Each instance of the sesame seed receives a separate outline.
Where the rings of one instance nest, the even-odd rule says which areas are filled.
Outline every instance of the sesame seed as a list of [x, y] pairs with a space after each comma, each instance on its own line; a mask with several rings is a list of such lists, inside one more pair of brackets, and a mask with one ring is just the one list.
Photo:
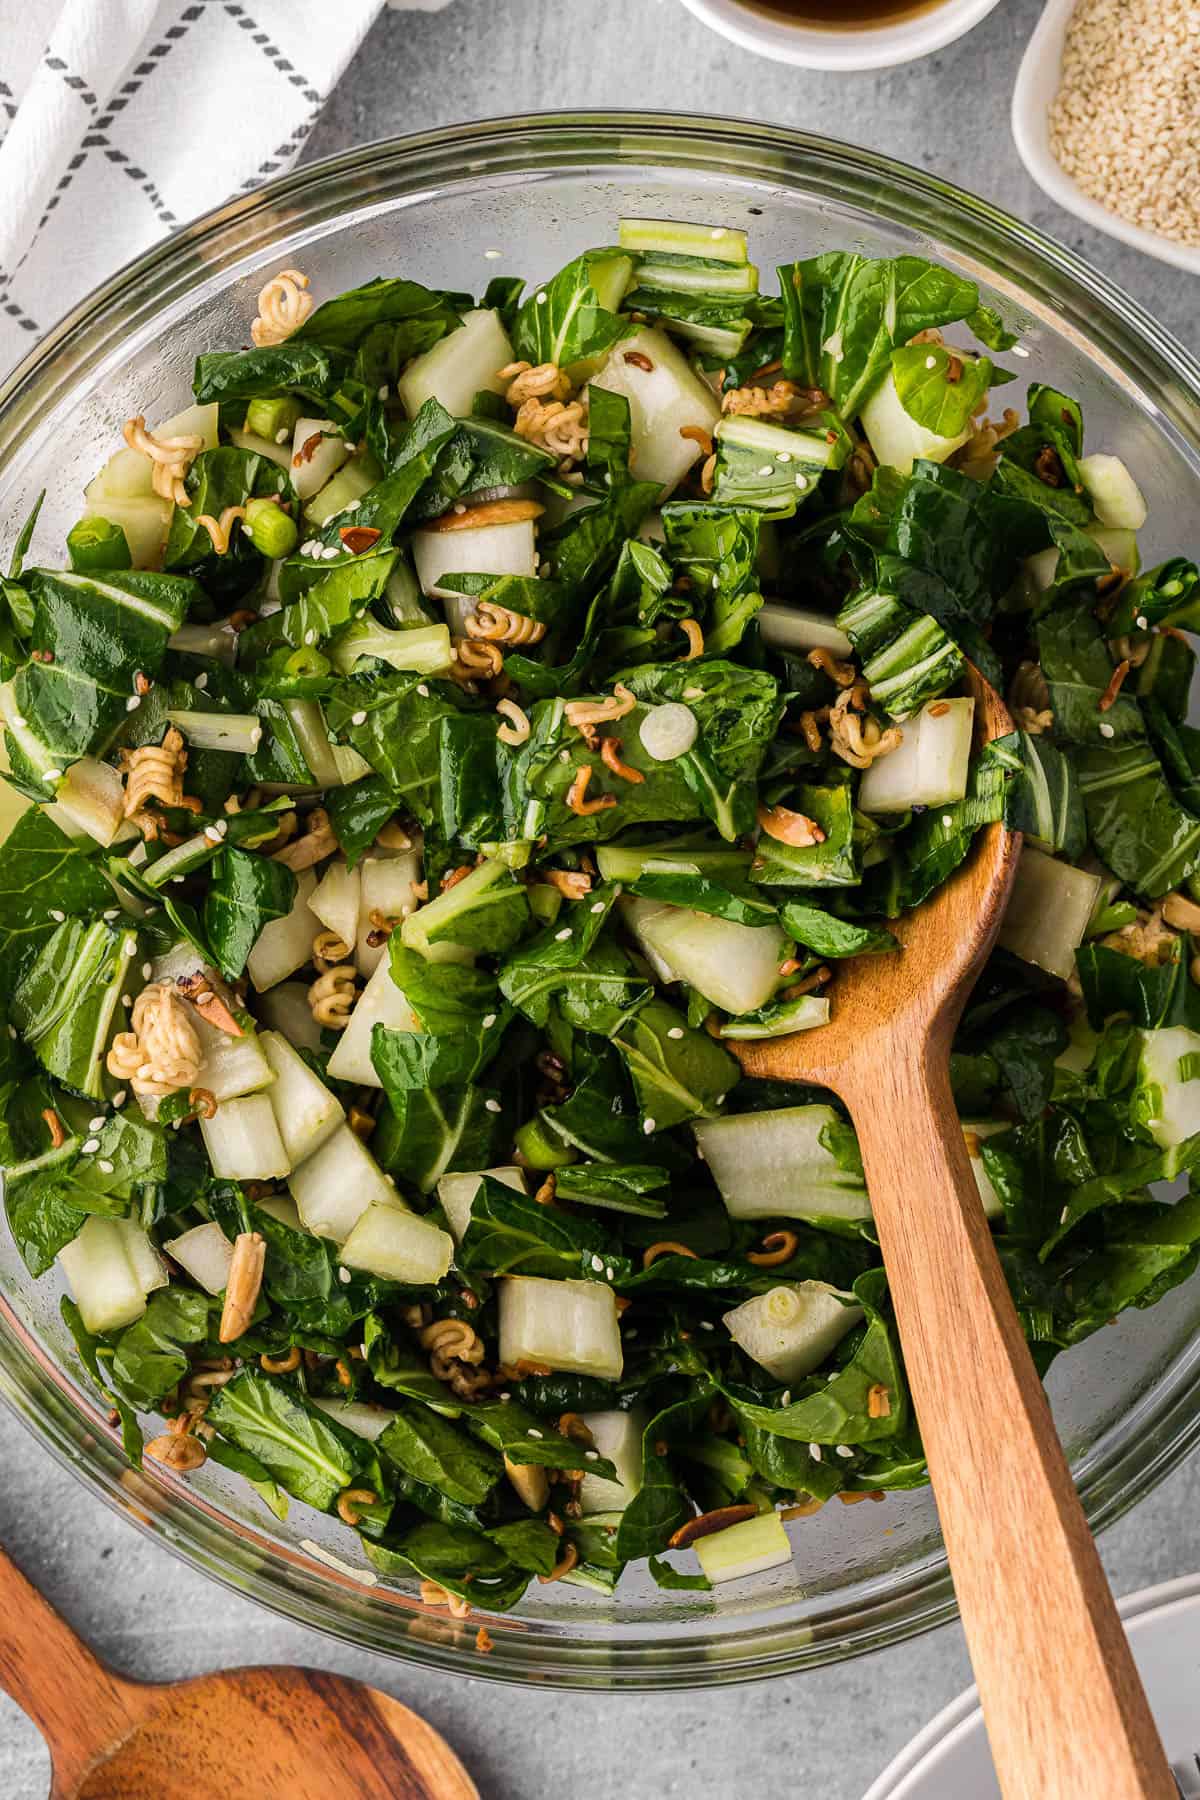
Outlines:
[[418, 683], [416, 690], [417, 694], [423, 698], [428, 698], [430, 693], [428, 686], [424, 683]]
[[312, 647], [316, 642], [317, 633], [314, 628], [305, 632], [303, 642], [306, 647]]
[[387, 382], [380, 385], [377, 391], [377, 397], [382, 401], [387, 399], [389, 390]]
[[536, 1428], [529, 1428], [527, 1432], [527, 1436], [536, 1439], [541, 1439], [545, 1436], [542, 1431]]
[[546, 304], [548, 296], [545, 291], [540, 291], [535, 298], [535, 303], [540, 306]]
[[141, 972], [143, 980], [149, 981], [152, 974], [152, 964], [147, 961], [142, 964]]
[[559, 759], [560, 763], [565, 765], [570, 763], [571, 759], [571, 754], [569, 750], [564, 749], [559, 752]]
[[132, 1007], [133, 1003], [131, 994], [123, 994], [121, 997], [121, 1005], [127, 1009]]
[[930, 354], [924, 361], [924, 367], [928, 370], [933, 370], [936, 366], [936, 358]]
[[647, 1117], [643, 1122], [643, 1133], [648, 1136], [653, 1134], [656, 1128], [656, 1120], [652, 1117]]
[[274, 441], [278, 444], [284, 444], [288, 439], [289, 433], [287, 428], [283, 427], [276, 432]]
[[585, 1449], [584, 1454], [585, 1460], [594, 1461], [599, 1459], [599, 1453], [594, 1449]]
[[82, 1145], [82, 1154], [92, 1154], [99, 1150], [100, 1144], [99, 1139], [93, 1136], [88, 1138]]
[[497, 1398], [503, 1403], [511, 1401], [511, 1393], [507, 1391], [498, 1394]]
[[1064, 1206], [1060, 1214], [1060, 1225], [1064, 1224], [1067, 1222], [1069, 1215], [1069, 1206]]
[[98, 1159], [98, 1167], [104, 1174], [112, 1174], [114, 1171], [114, 1164], [110, 1161], [106, 1159]]
[[501, 1103], [494, 1099], [490, 1098], [485, 1101], [485, 1109], [494, 1114], [498, 1114], [502, 1111]]
[[614, 1278], [614, 1269], [610, 1266], [606, 1266], [604, 1271], [606, 1279], [611, 1282]]
[[205, 827], [203, 835], [207, 841], [213, 844], [219, 844], [221, 841], [220, 833], [211, 825]]
[[362, 502], [360, 498], [355, 498], [344, 507], [343, 512], [352, 514], [356, 512], [360, 509]]
[[120, 1109], [125, 1105], [128, 1097], [127, 1091], [123, 1089], [117, 1092], [113, 1097], [112, 1105], [116, 1109]]
[[61, 770], [53, 769], [46, 771], [43, 778], [45, 782], [52, 784], [60, 782], [63, 778], [63, 774]]
[[482, 1028], [486, 1030], [494, 1027], [497, 1022], [497, 1013], [487, 1013], [482, 1020]]
[[944, 829], [950, 830], [953, 822], [951, 814], [943, 814], [941, 818], [941, 823]]
[[555, 934], [555, 941], [562, 942], [570, 941], [573, 932], [569, 926], [564, 928]]
[[344, 1266], [339, 1266], [338, 1271], [338, 1280], [343, 1284], [349, 1284], [353, 1278], [350, 1269]]
[[140, 705], [140, 698], [135, 695], [129, 697], [125, 703], [125, 710], [130, 713], [138, 709]]
[[790, 463], [793, 459], [791, 453], [785, 451], [777, 453], [776, 461], [780, 463]]
[[1136, 628], [1143, 630], [1147, 629], [1147, 621], [1146, 617], [1142, 615], [1138, 615], [1135, 620]]
[[705, 1320], [699, 1321], [700, 1329], [711, 1332], [716, 1329], [711, 1321]]
[[853, 1458], [854, 1452], [853, 1448], [844, 1444], [840, 1444], [836, 1446], [836, 1454], [845, 1459]]
[[780, 1398], [780, 1406], [785, 1407], [789, 1405], [792, 1397], [789, 1389], [785, 1389]]
[[1020, 358], [1027, 358], [1032, 354], [1029, 350], [1020, 344], [1012, 346], [1010, 353], [1011, 354]]
[[455, 515], [460, 516], [464, 516], [468, 510], [464, 502], [456, 502], [452, 509]]
[[107, 909], [103, 912], [102, 916], [104, 920], [110, 922], [116, 919], [119, 915], [121, 909], [115, 908]]
[[61, 909], [53, 908], [49, 910], [49, 917], [57, 923], [61, 923], [65, 921], [65, 914]]
[[593, 1254], [590, 1260], [593, 1271], [599, 1274], [604, 1268], [603, 1259], [597, 1255]]
[[667, 1034], [668, 1038], [675, 1040], [681, 1040], [685, 1035], [683, 1027], [673, 1027], [668, 1030]]
[[769, 463], [758, 469], [757, 474], [761, 477], [769, 477], [773, 472], [773, 465]]
[[201, 672], [196, 678], [194, 684], [196, 688], [202, 691], [207, 688], [209, 678], [207, 672]]
[[502, 258], [503, 253], [500, 249], [488, 248], [483, 253], [485, 260], [497, 260]]
[[18, 1035], [15, 1026], [9, 1024], [7, 1028], [10, 1039], [16, 1042]]
[[322, 550], [321, 554], [324, 560], [332, 560], [338, 558], [341, 554], [341, 550], [339, 546], [328, 546]]
[[822, 1461], [822, 1448], [817, 1442], [810, 1442], [808, 1447], [809, 1453], [813, 1460], [820, 1462]]
[[1113, 738], [1115, 734], [1114, 727], [1110, 724], [1106, 722], [1101, 722], [1099, 726], [1099, 731], [1101, 736], [1107, 739]]
[[593, 915], [602, 914], [605, 910], [605, 903], [602, 901], [597, 901], [591, 906], [590, 910]]
[[351, 715], [351, 723], [356, 726], [361, 726], [366, 722], [367, 714], [365, 710], [360, 710]]

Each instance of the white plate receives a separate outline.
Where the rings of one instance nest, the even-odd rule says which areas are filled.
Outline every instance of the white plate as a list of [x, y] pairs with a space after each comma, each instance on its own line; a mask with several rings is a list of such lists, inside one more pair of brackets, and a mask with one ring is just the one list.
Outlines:
[[1093, 226], [1150, 255], [1195, 273], [1200, 273], [1200, 248], [1178, 244], [1125, 220], [1087, 196], [1061, 166], [1050, 149], [1049, 112], [1059, 84], [1064, 43], [1075, 0], [1049, 0], [1029, 43], [1019, 69], [1012, 105], [1012, 129], [1018, 151], [1030, 175], [1053, 200]]
[[[1200, 1574], [1171, 1581], [1124, 1598], [1119, 1606], [1158, 1727], [1185, 1796], [1200, 1796], [1200, 1775], [1194, 1759], [1200, 1748]], [[872, 1786], [863, 1800], [984, 1800], [1001, 1800], [974, 1687], [953, 1702], [914, 1738]]]

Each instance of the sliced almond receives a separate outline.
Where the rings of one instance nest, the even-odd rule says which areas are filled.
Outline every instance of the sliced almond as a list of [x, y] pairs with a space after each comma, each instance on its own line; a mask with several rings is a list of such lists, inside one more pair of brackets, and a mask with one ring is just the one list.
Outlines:
[[758, 1516], [759, 1509], [752, 1503], [741, 1503], [718, 1508], [706, 1513], [696, 1515], [673, 1533], [668, 1542], [668, 1547], [675, 1549], [686, 1547], [696, 1540]]
[[431, 532], [446, 532], [480, 528], [538, 519], [544, 512], [544, 506], [534, 501], [522, 499], [501, 499], [466, 508], [461, 512], [451, 511], [422, 525], [421, 530]]

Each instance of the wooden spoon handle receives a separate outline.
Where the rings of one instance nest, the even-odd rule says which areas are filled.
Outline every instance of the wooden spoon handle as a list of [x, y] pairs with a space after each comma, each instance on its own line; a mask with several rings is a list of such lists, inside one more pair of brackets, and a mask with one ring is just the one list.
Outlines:
[[945, 1048], [938, 1049], [935, 1042], [857, 1070], [845, 1093], [855, 1122], [947, 1551], [1002, 1792], [1013, 1800], [1178, 1800], [1172, 1777], [993, 1244], [951, 1096]]
[[79, 1778], [99, 1752], [121, 1739], [138, 1719], [138, 1689], [112, 1676], [0, 1548], [0, 1684], [38, 1727], [51, 1750], [55, 1793], [72, 1791]]

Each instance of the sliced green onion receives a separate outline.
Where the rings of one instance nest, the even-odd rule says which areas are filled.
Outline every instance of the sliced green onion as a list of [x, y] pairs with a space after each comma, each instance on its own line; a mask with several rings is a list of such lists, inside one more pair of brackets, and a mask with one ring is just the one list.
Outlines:
[[663, 762], [674, 760], [692, 748], [698, 733], [698, 722], [690, 708], [679, 702], [669, 702], [650, 709], [642, 721], [639, 731], [640, 740], [647, 753], [657, 761]]
[[292, 554], [300, 538], [296, 523], [273, 499], [255, 498], [247, 503], [243, 528], [256, 549], [274, 561]]
[[302, 410], [298, 401], [286, 396], [252, 399], [248, 405], [244, 423], [244, 431], [272, 442], [277, 440], [280, 432], [286, 432], [290, 436]]
[[67, 537], [67, 548], [73, 570], [84, 573], [125, 570], [132, 566], [132, 555], [123, 527], [99, 515], [83, 517], [72, 527]]

